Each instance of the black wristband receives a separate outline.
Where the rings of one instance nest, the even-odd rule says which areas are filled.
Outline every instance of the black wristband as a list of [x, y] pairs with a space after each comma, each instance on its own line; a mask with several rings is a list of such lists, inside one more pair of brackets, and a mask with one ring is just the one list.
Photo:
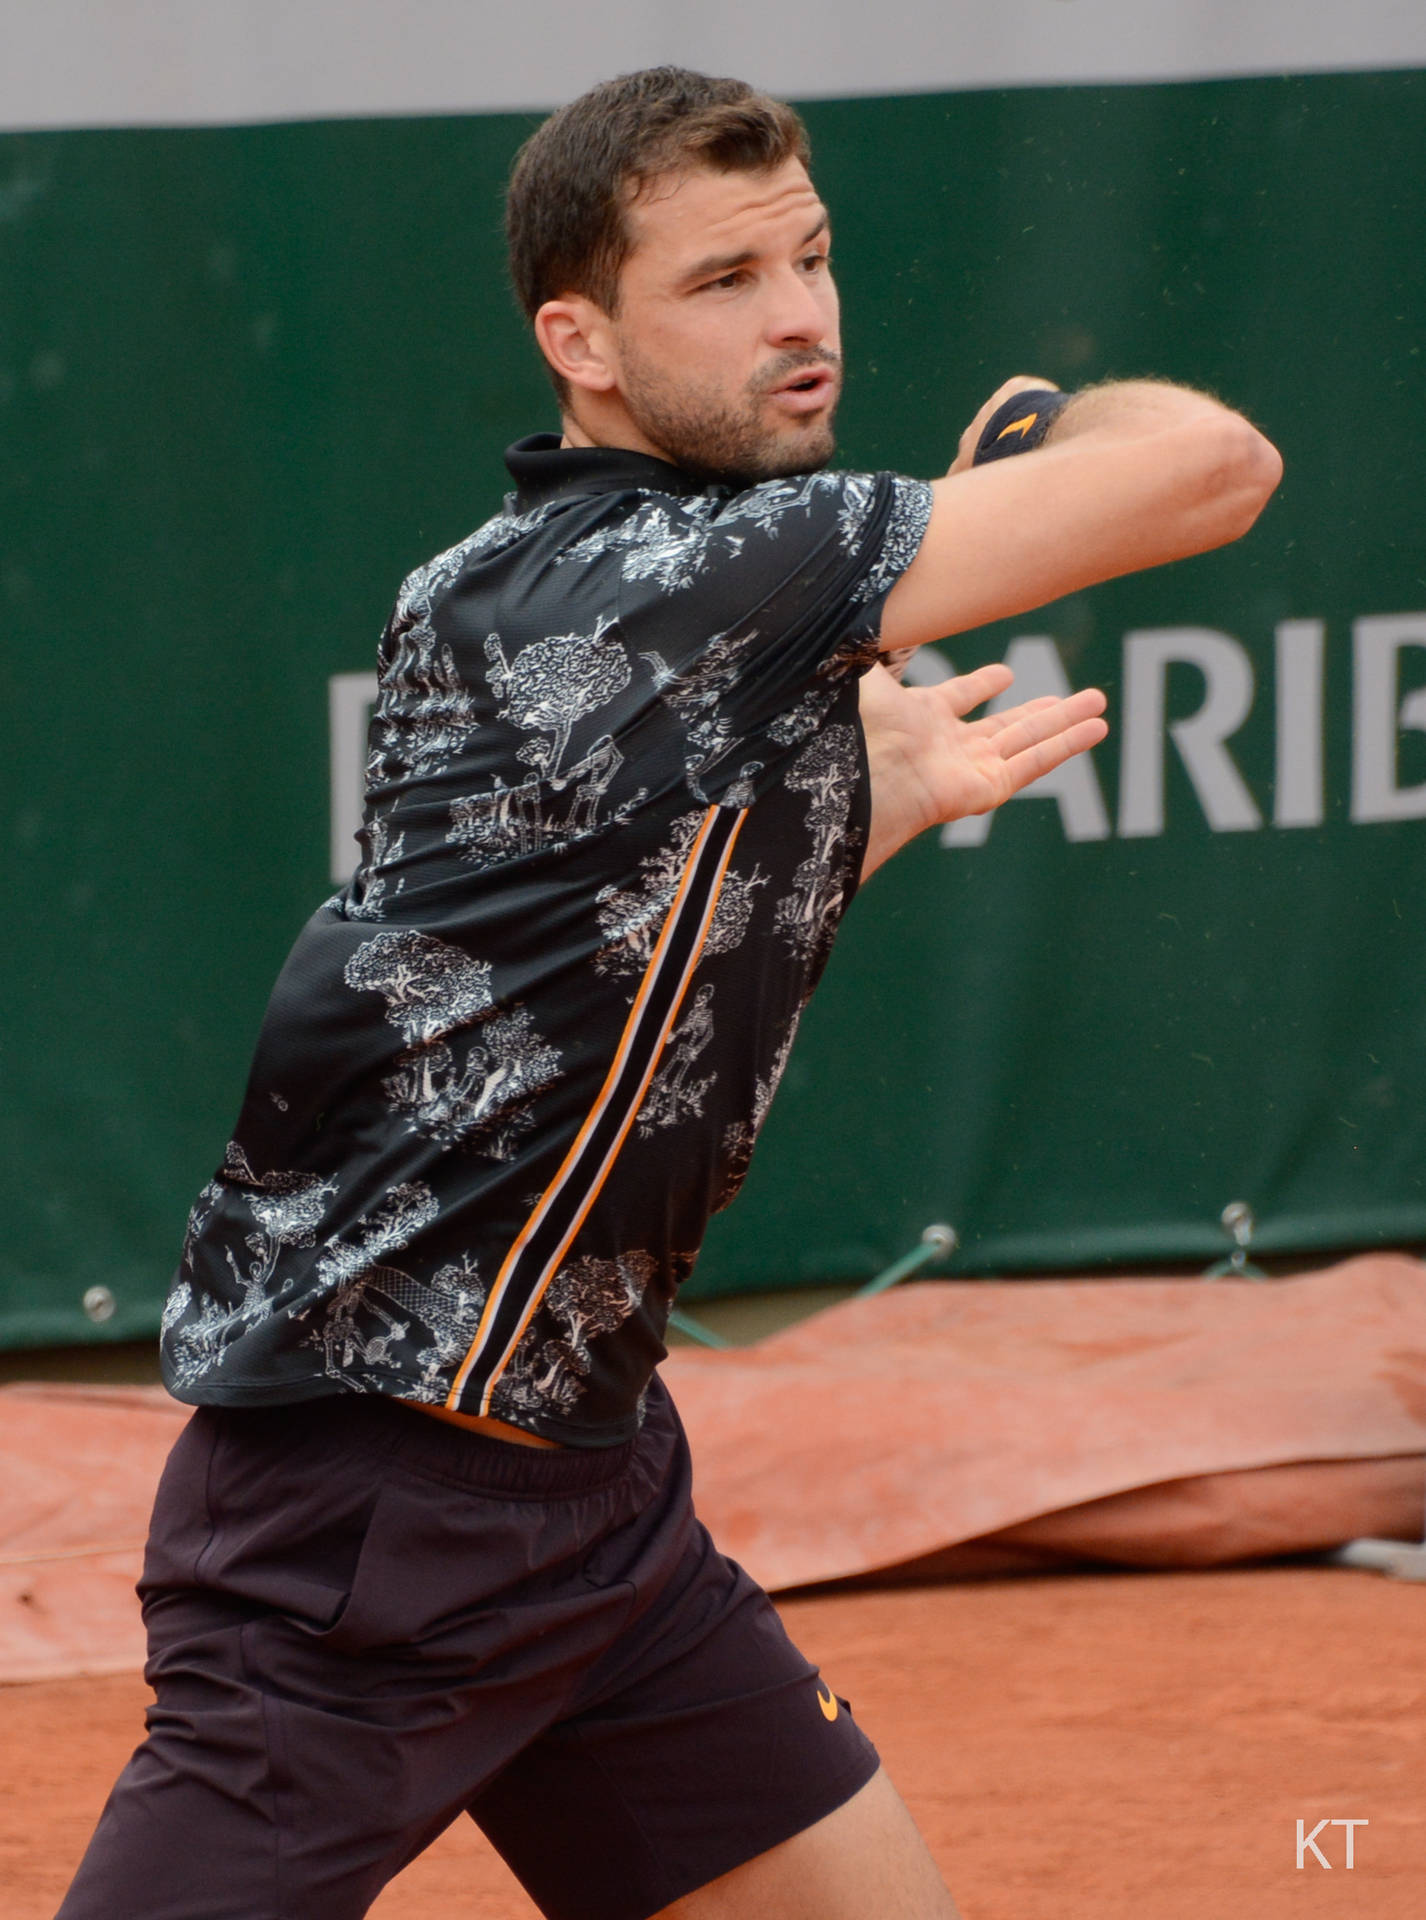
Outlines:
[[982, 432], [971, 463], [978, 466], [987, 462], [1034, 449], [1042, 443], [1053, 421], [1072, 397], [1057, 389], [1032, 389], [1018, 392], [994, 411]]

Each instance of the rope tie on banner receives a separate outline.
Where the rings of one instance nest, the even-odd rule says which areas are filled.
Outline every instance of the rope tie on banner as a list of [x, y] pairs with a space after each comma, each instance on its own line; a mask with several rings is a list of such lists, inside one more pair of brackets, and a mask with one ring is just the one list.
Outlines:
[[958, 1237], [953, 1227], [944, 1223], [932, 1223], [923, 1230], [918, 1245], [876, 1275], [857, 1290], [856, 1298], [868, 1297], [881, 1293], [902, 1281], [948, 1258], [958, 1244]]
[[670, 1309], [668, 1317], [669, 1324], [690, 1339], [703, 1346], [714, 1349], [729, 1349], [732, 1343], [683, 1310], [675, 1307]]
[[[924, 1229], [916, 1246], [878, 1273], [855, 1292], [854, 1298], [864, 1298], [878, 1294], [948, 1258], [957, 1246], [958, 1237], [953, 1227], [940, 1222], [930, 1224]], [[683, 1310], [672, 1308], [669, 1314], [669, 1323], [691, 1340], [711, 1349], [728, 1349], [732, 1343]]]

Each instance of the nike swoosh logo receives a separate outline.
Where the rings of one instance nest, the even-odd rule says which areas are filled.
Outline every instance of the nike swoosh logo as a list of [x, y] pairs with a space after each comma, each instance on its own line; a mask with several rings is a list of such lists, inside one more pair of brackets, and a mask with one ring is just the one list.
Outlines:
[[997, 442], [1012, 433], [1027, 434], [1038, 418], [1038, 412], [1032, 412], [1022, 419], [1005, 427], [997, 437]]
[[829, 1691], [824, 1698], [823, 1688], [819, 1685], [817, 1692], [818, 1703], [825, 1718], [830, 1722], [835, 1720], [839, 1711], [837, 1699]]

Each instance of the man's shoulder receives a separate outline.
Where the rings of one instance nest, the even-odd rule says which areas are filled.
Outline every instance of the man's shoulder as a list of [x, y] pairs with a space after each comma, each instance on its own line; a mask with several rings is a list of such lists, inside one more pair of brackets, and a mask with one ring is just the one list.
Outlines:
[[501, 509], [464, 538], [418, 566], [403, 580], [398, 605], [412, 606], [428, 598], [455, 580], [471, 562], [493, 558], [540, 528], [553, 514], [556, 502], [544, 502], [525, 512], [517, 511], [514, 495], [507, 495]]

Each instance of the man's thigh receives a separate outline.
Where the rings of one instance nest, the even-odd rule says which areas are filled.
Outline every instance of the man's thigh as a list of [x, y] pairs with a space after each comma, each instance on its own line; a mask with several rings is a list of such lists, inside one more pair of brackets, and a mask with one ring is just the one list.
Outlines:
[[958, 1920], [958, 1910], [903, 1801], [880, 1769], [851, 1799], [816, 1824], [663, 1909], [657, 1920], [784, 1920], [948, 1920]]

